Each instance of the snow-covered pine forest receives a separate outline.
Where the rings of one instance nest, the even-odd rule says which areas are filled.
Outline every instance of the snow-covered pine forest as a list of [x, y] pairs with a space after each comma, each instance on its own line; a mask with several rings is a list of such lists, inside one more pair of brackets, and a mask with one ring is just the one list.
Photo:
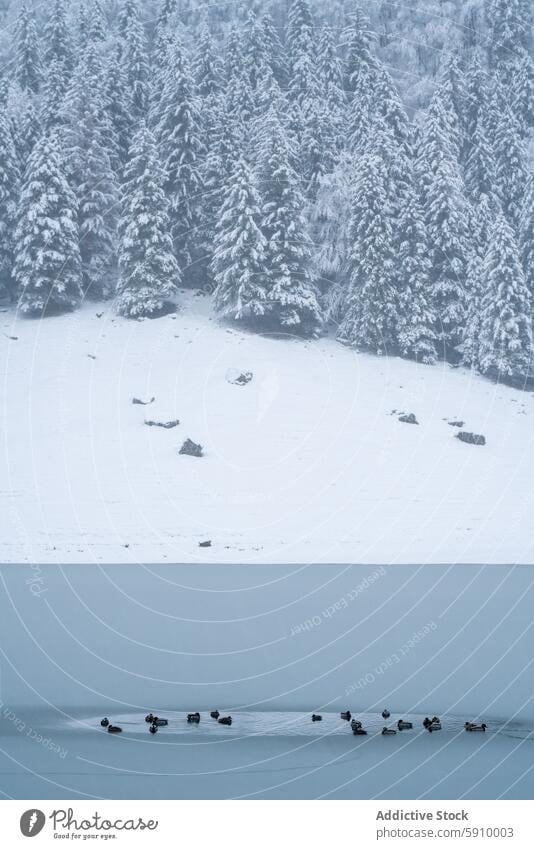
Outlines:
[[50, 3], [2, 2], [0, 114], [0, 261], [2, 294], [28, 316], [72, 310], [85, 298], [113, 300], [118, 313], [133, 318], [159, 315], [183, 287], [210, 292], [219, 317], [253, 330], [315, 336], [331, 328], [343, 344], [376, 354], [394, 354], [431, 364], [441, 359], [466, 365], [488, 375], [521, 380], [530, 371], [534, 285], [534, 64], [532, 54], [532, 3], [528, 0], [418, 0], [406, 5], [380, 0], [365, 2], [278, 0], [213, 5], [193, 0], [55, 0]]

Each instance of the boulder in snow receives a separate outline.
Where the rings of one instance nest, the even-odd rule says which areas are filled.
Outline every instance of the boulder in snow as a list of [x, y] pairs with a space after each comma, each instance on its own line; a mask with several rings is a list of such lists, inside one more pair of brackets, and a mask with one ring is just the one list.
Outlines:
[[226, 371], [226, 381], [234, 385], [242, 386], [250, 383], [253, 378], [253, 373], [249, 371], [242, 371], [238, 369], [231, 368]]
[[207, 540], [199, 543], [199, 547], [206, 548], [208, 548], [212, 546], [212, 544], [211, 540]]
[[152, 404], [155, 400], [155, 397], [153, 397], [148, 401], [144, 401], [136, 397], [135, 396], [132, 400], [132, 404], [135, 405], [142, 405], [144, 406]]
[[468, 444], [480, 446], [486, 445], [486, 438], [482, 435], [463, 431], [461, 431], [455, 435], [459, 440]]
[[465, 422], [460, 420], [457, 421], [455, 420], [451, 421], [447, 423], [452, 427], [462, 428], [465, 424]]
[[145, 420], [145, 425], [151, 427], [155, 427], [167, 429], [172, 429], [176, 427], [180, 424], [180, 420], [173, 420], [165, 422], [159, 421], [149, 420]]
[[194, 442], [188, 438], [183, 444], [179, 452], [180, 455], [185, 455], [195, 457], [203, 457], [203, 449], [201, 445]]
[[415, 415], [416, 414], [411, 413], [409, 414], [405, 414], [400, 416], [398, 420], [403, 423], [418, 425], [419, 423]]

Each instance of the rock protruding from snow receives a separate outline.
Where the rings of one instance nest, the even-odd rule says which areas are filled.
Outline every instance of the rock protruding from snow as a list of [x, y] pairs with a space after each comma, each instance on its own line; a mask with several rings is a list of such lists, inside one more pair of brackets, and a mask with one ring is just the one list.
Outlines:
[[205, 541], [199, 542], [199, 547], [206, 548], [208, 548], [212, 546], [212, 542], [211, 540], [207, 540]]
[[409, 414], [404, 414], [399, 417], [399, 422], [404, 423], [418, 425], [419, 423], [415, 415], [416, 414], [411, 413]]
[[144, 401], [136, 397], [132, 398], [132, 404], [135, 405], [141, 405], [146, 406], [152, 404], [156, 400], [154, 396], [148, 401]]
[[460, 428], [464, 427], [465, 423], [464, 421], [460, 420], [451, 420], [453, 421], [448, 421], [448, 424], [452, 427]]
[[180, 455], [185, 455], [198, 458], [203, 456], [203, 449], [201, 445], [196, 443], [188, 438], [183, 444], [179, 452]]
[[145, 425], [151, 427], [155, 427], [167, 429], [172, 429], [176, 427], [181, 423], [177, 418], [176, 420], [173, 420], [165, 422], [159, 421], [149, 420], [145, 420]]
[[486, 445], [486, 438], [482, 435], [464, 431], [460, 431], [456, 436], [459, 440], [468, 444], [480, 446]]
[[253, 378], [253, 373], [249, 371], [243, 371], [233, 368], [229, 368], [226, 373], [226, 378], [227, 382], [236, 385], [242, 386], [247, 384], [251, 382]]

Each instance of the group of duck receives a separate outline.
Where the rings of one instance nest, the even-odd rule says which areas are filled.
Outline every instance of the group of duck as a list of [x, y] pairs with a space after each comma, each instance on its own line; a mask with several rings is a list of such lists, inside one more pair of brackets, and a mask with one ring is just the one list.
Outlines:
[[[168, 726], [168, 719], [158, 717], [151, 713], [145, 716], [145, 722], [149, 725], [149, 733], [156, 734], [159, 728]], [[210, 711], [210, 717], [222, 725], [228, 726], [232, 725], [232, 716], [222, 716], [218, 710]], [[123, 729], [119, 726], [113, 725], [106, 716], [100, 721], [101, 726], [107, 729], [108, 733], [121, 733]], [[199, 724], [201, 717], [199, 712], [187, 713], [187, 724]]]
[[[343, 711], [340, 715], [341, 719], [350, 722], [352, 733], [356, 736], [366, 736], [367, 732], [360, 721], [355, 719], [352, 715], [350, 711]], [[384, 726], [381, 733], [384, 736], [391, 736], [403, 731], [413, 729], [413, 723], [400, 718], [396, 724], [396, 728], [390, 728]], [[423, 727], [430, 733], [442, 730], [441, 721], [439, 717], [435, 716], [431, 718], [427, 717], [423, 720]], [[467, 732], [485, 732], [487, 727], [485, 723], [479, 724], [469, 722], [465, 722], [464, 727]], [[391, 715], [390, 711], [386, 709], [380, 714], [384, 720], [389, 719]], [[322, 721], [322, 716], [318, 714], [312, 714], [312, 722]]]
[[[349, 722], [353, 735], [358, 736], [366, 736], [367, 732], [360, 721], [355, 719], [349, 711], [340, 712], [341, 719]], [[399, 732], [413, 729], [413, 723], [400, 718], [396, 724], [396, 728], [383, 727], [381, 734], [385, 736], [395, 735]], [[168, 719], [160, 718], [149, 712], [144, 721], [149, 725], [149, 732], [154, 735], [160, 727], [168, 726]], [[425, 717], [422, 724], [429, 733], [442, 730], [441, 719], [435, 716], [431, 718]], [[210, 718], [225, 726], [232, 726], [232, 716], [222, 716], [218, 710], [210, 711]], [[464, 725], [465, 730], [469, 732], [485, 732], [487, 727], [485, 723], [478, 724], [466, 721]], [[110, 724], [110, 720], [106, 717], [101, 720], [101, 726], [107, 729], [109, 733], [122, 733], [122, 727]], [[187, 714], [187, 723], [199, 725], [201, 718], [199, 711]], [[322, 715], [313, 713], [311, 717], [312, 722], [322, 721]], [[386, 708], [381, 715], [384, 720], [388, 720], [392, 714]]]

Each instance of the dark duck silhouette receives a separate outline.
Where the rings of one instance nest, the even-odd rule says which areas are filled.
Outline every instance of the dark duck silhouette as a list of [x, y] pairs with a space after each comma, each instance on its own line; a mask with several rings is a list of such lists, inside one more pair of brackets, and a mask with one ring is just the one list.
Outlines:
[[122, 732], [122, 728], [118, 726], [115, 726], [111, 724], [110, 723], [107, 727], [108, 732], [113, 734]]
[[149, 728], [149, 732], [154, 735], [155, 734], [157, 733], [158, 728], [155, 724], [151, 724]]
[[215, 710], [210, 712], [210, 717], [213, 719], [218, 720], [220, 713], [218, 710]]
[[472, 723], [465, 723], [465, 729], [470, 732], [480, 732], [485, 733], [487, 726], [485, 723], [478, 724]]
[[314, 722], [322, 721], [322, 717], [321, 715], [313, 714], [312, 715], [311, 719], [313, 723]]
[[391, 714], [390, 714], [389, 710], [385, 709], [384, 710], [381, 715], [383, 719], [387, 719], [390, 718]]
[[191, 713], [187, 715], [187, 722], [190, 724], [199, 724], [200, 722], [200, 713], [198, 712], [194, 712], [196, 713]]
[[397, 731], [394, 729], [390, 729], [386, 727], [384, 727], [381, 732], [383, 736], [387, 736], [396, 735]]
[[413, 723], [405, 721], [401, 719], [397, 722], [397, 727], [399, 731], [405, 730], [409, 730], [413, 728]]
[[341, 712], [340, 716], [342, 720], [349, 721], [351, 720], [351, 712], [349, 711], [343, 711], [345, 712]]
[[109, 725], [109, 719], [106, 717], [102, 719], [100, 723], [102, 727], [107, 728]]
[[232, 719], [231, 715], [226, 717], [221, 717], [218, 719], [218, 723], [223, 725], [230, 726], [232, 725]]
[[145, 722], [148, 723], [152, 723], [154, 719], [154, 717], [152, 713], [149, 713], [145, 718]]

